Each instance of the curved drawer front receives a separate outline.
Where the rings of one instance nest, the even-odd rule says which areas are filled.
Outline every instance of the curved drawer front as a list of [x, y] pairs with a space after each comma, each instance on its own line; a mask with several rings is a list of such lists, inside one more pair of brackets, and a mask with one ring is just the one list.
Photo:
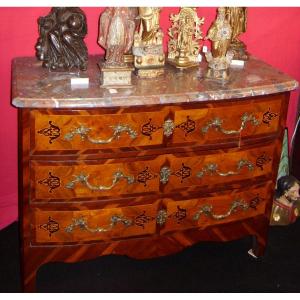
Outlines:
[[210, 188], [218, 185], [223, 186], [224, 182], [228, 184], [254, 178], [261, 176], [270, 177], [272, 171], [274, 146], [270, 145], [262, 147], [240, 151], [228, 152], [206, 155], [194, 155], [188, 156], [184, 153], [176, 154], [162, 155], [150, 160], [114, 163], [108, 160], [101, 163], [96, 161], [76, 162], [65, 162], [53, 164], [49, 163], [43, 164], [33, 161], [31, 165], [31, 181], [32, 201], [75, 201], [79, 199], [88, 198], [92, 199], [112, 196], [116, 198], [136, 194], [144, 195], [148, 193], [184, 193], [198, 190], [203, 187]]
[[246, 104], [237, 104], [215, 108], [181, 110], [175, 111], [173, 135], [172, 142], [174, 144], [185, 142], [196, 143], [206, 145], [219, 143], [229, 140], [234, 140], [239, 141], [245, 138], [275, 133], [278, 129], [281, 109], [281, 97], [277, 96], [271, 101], [265, 101], [249, 102]]
[[50, 211], [34, 210], [34, 220], [32, 226], [34, 228], [33, 237], [33, 241], [37, 243], [50, 243], [65, 242], [67, 243], [100, 240], [108, 240], [133, 236], [155, 234], [156, 226], [157, 202], [152, 204], [128, 207], [92, 210], [70, 211]]
[[241, 220], [259, 215], [264, 213], [266, 204], [272, 196], [273, 184], [270, 182], [263, 187], [247, 189], [243, 192], [235, 190], [223, 192], [213, 196], [201, 197], [199, 199], [195, 199], [180, 201], [164, 200], [165, 210], [164, 226], [161, 230], [162, 233], [175, 230], [182, 230], [192, 228], [199, 228], [201, 229], [210, 226]]
[[184, 156], [180, 157], [178, 155], [174, 156], [169, 155], [167, 161], [168, 163], [161, 167], [161, 183], [163, 175], [163, 192], [185, 192], [196, 190], [200, 188], [211, 188], [235, 182], [249, 179], [253, 179], [259, 176], [270, 177], [272, 173], [273, 157], [276, 150], [273, 145], [267, 146], [240, 151], [228, 152], [219, 151], [218, 155], [214, 154], [188, 157]]
[[[32, 132], [34, 139], [31, 147], [34, 152], [57, 151], [66, 150], [72, 153], [80, 152], [81, 153], [90, 153], [98, 149], [117, 149], [157, 145], [162, 144], [163, 136], [162, 126], [166, 114], [164, 111], [150, 112], [127, 113], [113, 114], [91, 114], [87, 111], [79, 111], [80, 115], [75, 113], [66, 112], [66, 114], [56, 114], [52, 111], [50, 115], [45, 111], [32, 111], [32, 117], [34, 120], [34, 132]], [[152, 132], [151, 136], [147, 135], [147, 129], [142, 125], [149, 123], [149, 119], [154, 121], [159, 124], [156, 128], [152, 128]]]
[[55, 164], [40, 165], [33, 162], [31, 168], [32, 172], [31, 188], [34, 192], [33, 201], [43, 199], [48, 200], [93, 198], [113, 196], [118, 196], [143, 193], [155, 192], [159, 192], [159, 172], [163, 157], [159, 157], [151, 161], [139, 161], [131, 163], [112, 163], [108, 160], [104, 163], [100, 163], [96, 161], [92, 162], [79, 162], [67, 163], [63, 162], [59, 165]]

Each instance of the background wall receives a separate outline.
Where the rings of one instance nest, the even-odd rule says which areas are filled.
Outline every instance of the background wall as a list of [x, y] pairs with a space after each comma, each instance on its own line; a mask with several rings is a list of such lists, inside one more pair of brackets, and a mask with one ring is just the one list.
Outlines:
[[[17, 154], [17, 109], [11, 106], [10, 92], [11, 76], [11, 60], [18, 56], [35, 56], [34, 47], [38, 37], [37, 17], [47, 15], [50, 8], [42, 8], [0, 8], [0, 137], [0, 215], [0, 229], [17, 219], [17, 165], [18, 161]], [[248, 21], [247, 32], [240, 37], [246, 44], [249, 52], [300, 81], [300, 8], [258, 8], [250, 7], [248, 11]], [[98, 24], [99, 16], [103, 8], [82, 8], [86, 14], [88, 22], [88, 34], [85, 40], [90, 54], [99, 54], [104, 52], [97, 44]], [[167, 31], [170, 26], [169, 17], [170, 13], [177, 13], [179, 8], [165, 7], [161, 13], [161, 26], [165, 33], [164, 41], [165, 49], [168, 40]], [[287, 125], [291, 136], [295, 121], [295, 114], [299, 92], [295, 90], [292, 94], [288, 115]], [[198, 15], [205, 18], [205, 24], [202, 29], [205, 35], [215, 16], [216, 8], [198, 8]]]

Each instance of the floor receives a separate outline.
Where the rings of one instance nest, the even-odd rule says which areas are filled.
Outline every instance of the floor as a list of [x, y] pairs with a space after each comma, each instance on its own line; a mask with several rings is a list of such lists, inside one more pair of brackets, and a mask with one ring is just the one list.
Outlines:
[[[251, 248], [251, 237], [225, 243], [203, 242], [174, 255], [147, 260], [136, 260], [120, 256], [112, 256], [100, 257], [94, 260], [71, 264], [59, 263], [50, 263], [41, 267], [38, 273], [37, 286], [37, 292], [300, 292], [300, 217], [296, 223], [286, 227], [270, 227], [269, 241], [265, 256], [256, 260], [248, 255], [247, 251]], [[0, 292], [21, 292], [20, 277], [18, 231], [18, 224], [14, 223], [0, 231]]]

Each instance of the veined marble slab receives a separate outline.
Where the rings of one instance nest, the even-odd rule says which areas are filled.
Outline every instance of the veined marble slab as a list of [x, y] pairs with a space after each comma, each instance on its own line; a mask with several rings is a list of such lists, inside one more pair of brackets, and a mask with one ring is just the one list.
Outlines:
[[[238, 67], [230, 67], [230, 80], [224, 83], [205, 79], [204, 76], [207, 66], [206, 62], [201, 62], [198, 67], [188, 70], [180, 71], [169, 65], [165, 65], [165, 74], [155, 79], [142, 79], [132, 74], [132, 87], [110, 88], [100, 88], [100, 71], [97, 64], [102, 56], [90, 56], [87, 72], [52, 72], [42, 67], [42, 63], [34, 57], [15, 58], [13, 62], [12, 103], [15, 107], [28, 108], [82, 108], [150, 105], [195, 102], [203, 102], [213, 100], [232, 99], [271, 94], [295, 90], [298, 86], [298, 82], [292, 78], [262, 61], [252, 57], [245, 64], [244, 68]], [[79, 78], [89, 78], [89, 85], [71, 85], [71, 78]]]

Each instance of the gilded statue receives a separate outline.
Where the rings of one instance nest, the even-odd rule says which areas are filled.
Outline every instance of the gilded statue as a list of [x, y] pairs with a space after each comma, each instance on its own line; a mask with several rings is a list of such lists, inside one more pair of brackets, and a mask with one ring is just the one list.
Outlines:
[[83, 11], [77, 7], [53, 7], [48, 15], [44, 17], [39, 17], [38, 21], [39, 29], [39, 37], [35, 47], [37, 57], [43, 62], [42, 66], [54, 70], [66, 70], [68, 71], [74, 68], [78, 68], [81, 70], [87, 70], [88, 54], [87, 48], [84, 42], [84, 39], [87, 33], [87, 28], [86, 17]]
[[126, 65], [124, 61], [124, 54], [130, 50], [132, 46], [135, 27], [135, 23], [132, 17], [132, 13], [130, 7], [109, 7], [104, 10], [100, 17], [99, 28], [98, 44], [106, 50], [105, 57], [105, 67], [125, 67]]
[[224, 79], [228, 79], [229, 74], [228, 71], [229, 66], [233, 57], [233, 53], [230, 51], [228, 51], [231, 40], [232, 32], [231, 26], [225, 17], [225, 8], [221, 7], [218, 8], [217, 17], [209, 29], [207, 37], [205, 39], [211, 40], [211, 51], [209, 51], [205, 54], [208, 64], [208, 71], [206, 75], [207, 78]]
[[199, 18], [195, 8], [187, 8], [181, 8], [179, 14], [175, 15], [171, 13], [170, 19], [173, 23], [171, 29], [170, 27], [169, 32], [170, 39], [168, 45], [168, 62], [174, 65], [178, 68], [185, 68], [192, 67], [198, 65], [198, 57], [200, 48], [199, 41], [202, 37], [202, 32], [200, 26], [204, 24], [204, 18]]
[[226, 7], [226, 18], [228, 21], [232, 29], [232, 33], [231, 42], [229, 49], [233, 51], [234, 53], [234, 59], [243, 60], [247, 60], [248, 56], [246, 52], [246, 45], [241, 41], [239, 39], [240, 34], [244, 33], [246, 32], [247, 20], [247, 8], [245, 7]]
[[[129, 12], [128, 19], [135, 23], [135, 28], [134, 33], [138, 28], [139, 24], [138, 15], [139, 14], [138, 9], [137, 7], [128, 7]], [[133, 38], [132, 39], [132, 44], [130, 48], [126, 51], [124, 55], [124, 59], [125, 63], [133, 63], [133, 59], [134, 60], [132, 52]]]
[[271, 214], [270, 225], [288, 225], [295, 222], [300, 213], [299, 208], [300, 210], [300, 198], [299, 194], [300, 182], [293, 176], [286, 175], [279, 178], [277, 182], [277, 187], [275, 193], [275, 198], [273, 202], [272, 212]]
[[139, 30], [135, 32], [134, 37], [134, 41], [132, 50], [134, 55], [134, 66], [137, 68], [139, 77], [155, 77], [164, 73], [163, 67], [165, 62], [165, 58], [163, 50], [163, 32], [161, 28], [159, 23], [160, 17], [160, 7], [138, 7], [139, 14], [138, 18], [140, 21]]

